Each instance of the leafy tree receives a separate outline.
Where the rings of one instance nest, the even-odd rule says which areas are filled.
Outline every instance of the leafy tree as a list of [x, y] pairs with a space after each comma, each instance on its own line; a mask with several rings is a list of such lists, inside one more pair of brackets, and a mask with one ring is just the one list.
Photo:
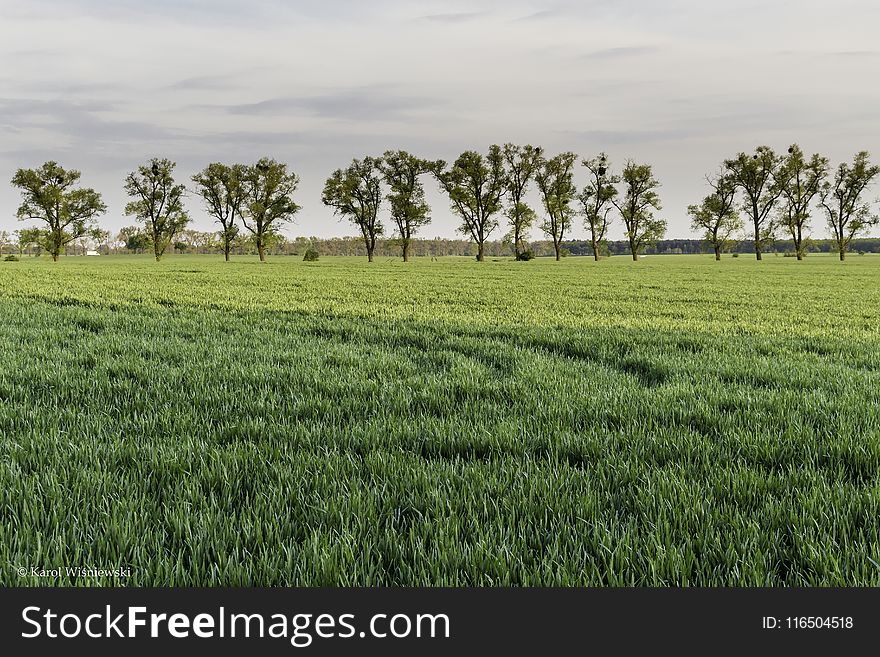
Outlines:
[[92, 188], [76, 188], [81, 176], [79, 171], [65, 169], [52, 160], [37, 169], [18, 169], [11, 182], [22, 191], [23, 200], [16, 214], [20, 220], [35, 219], [46, 223], [46, 228], [33, 235], [42, 247], [52, 255], [53, 261], [57, 261], [67, 245], [87, 234], [95, 225], [96, 218], [107, 210], [101, 195]]
[[423, 186], [419, 177], [434, 170], [434, 163], [417, 157], [405, 151], [385, 151], [378, 165], [390, 190], [387, 198], [391, 206], [391, 216], [396, 225], [399, 236], [404, 262], [408, 262], [412, 239], [419, 229], [430, 223], [430, 207], [426, 200]]
[[239, 231], [237, 222], [245, 196], [244, 182], [246, 167], [240, 164], [228, 165], [220, 163], [212, 163], [191, 178], [196, 185], [196, 192], [204, 200], [207, 211], [221, 226], [220, 236], [222, 240], [225, 261], [229, 262], [231, 247]]
[[713, 248], [716, 261], [721, 260], [721, 253], [729, 248], [733, 242], [734, 235], [742, 229], [742, 222], [736, 207], [736, 184], [729, 174], [720, 173], [713, 178], [707, 176], [707, 180], [712, 188], [712, 193], [705, 197], [700, 205], [689, 205], [688, 212], [692, 218], [691, 226], [693, 230], [704, 232], [705, 239]]
[[356, 159], [345, 169], [338, 169], [332, 173], [325, 183], [321, 202], [334, 209], [334, 213], [348, 220], [360, 229], [367, 250], [368, 262], [373, 262], [377, 237], [384, 233], [384, 228], [378, 216], [382, 199], [381, 179], [379, 173], [380, 162], [371, 156], [360, 160]]
[[43, 241], [42, 236], [42, 230], [35, 228], [26, 228], [15, 231], [17, 250], [18, 248], [19, 255], [23, 255], [30, 247]]
[[489, 236], [498, 226], [496, 216], [502, 208], [501, 200], [504, 193], [506, 182], [502, 152], [498, 145], [491, 145], [486, 157], [474, 151], [465, 151], [448, 169], [445, 162], [439, 161], [434, 164], [434, 173], [442, 189], [450, 198], [452, 211], [463, 220], [458, 232], [471, 236], [477, 246], [477, 261], [484, 261], [485, 243]]
[[177, 164], [168, 159], [152, 158], [148, 164], [139, 166], [137, 171], [131, 173], [126, 177], [125, 190], [134, 200], [128, 203], [125, 208], [125, 215], [134, 216], [144, 222], [147, 233], [154, 252], [155, 259], [158, 263], [176, 235], [184, 229], [191, 219], [183, 205], [183, 198], [186, 192], [184, 184], [175, 184], [172, 172]]
[[846, 253], [853, 238], [880, 223], [880, 217], [872, 213], [870, 206], [864, 199], [864, 193], [870, 185], [880, 174], [880, 166], [870, 164], [868, 151], [861, 151], [855, 155], [852, 164], [842, 163], [837, 168], [833, 181], [828, 181], [823, 184], [820, 194], [820, 204], [825, 212], [828, 225], [831, 229], [837, 246], [840, 261], [844, 261]]
[[642, 247], [653, 243], [662, 238], [666, 229], [666, 221], [653, 217], [653, 211], [661, 209], [659, 196], [656, 190], [660, 187], [659, 181], [654, 177], [651, 165], [638, 164], [630, 159], [624, 167], [621, 178], [625, 186], [624, 196], [620, 200], [619, 195], [612, 198], [612, 202], [618, 210], [624, 223], [633, 261], [638, 261]]
[[595, 157], [582, 163], [590, 173], [590, 180], [581, 193], [579, 197], [585, 219], [585, 225], [590, 231], [594, 259], [598, 262], [600, 255], [600, 249], [606, 238], [611, 219], [611, 212], [614, 208], [613, 201], [618, 192], [616, 185], [621, 182], [620, 176], [609, 173], [607, 158], [604, 152]]
[[802, 261], [806, 248], [806, 234], [807, 224], [811, 215], [810, 208], [815, 198], [820, 192], [828, 172], [828, 160], [816, 153], [807, 161], [802, 150], [796, 143], [788, 148], [788, 155], [781, 162], [779, 176], [784, 204], [781, 210], [781, 223], [791, 235], [797, 259]]
[[294, 173], [288, 171], [287, 165], [267, 157], [263, 157], [254, 165], [246, 167], [242, 173], [245, 191], [244, 201], [241, 210], [242, 224], [253, 236], [261, 262], [265, 262], [265, 250], [277, 237], [280, 227], [291, 220], [301, 207], [294, 202], [292, 197], [299, 184], [299, 177]]
[[734, 158], [725, 161], [725, 166], [736, 185], [744, 194], [743, 208], [751, 219], [753, 228], [754, 247], [757, 260], [762, 260], [762, 251], [774, 239], [776, 228], [772, 212], [783, 190], [780, 168], [782, 160], [769, 146], [759, 146], [751, 156], [745, 153], [740, 153]]
[[125, 249], [135, 253], [144, 253], [150, 246], [150, 239], [147, 233], [140, 226], [128, 226], [120, 229], [116, 239], [123, 244]]
[[528, 145], [522, 147], [507, 142], [503, 147], [502, 152], [506, 173], [505, 184], [508, 206], [505, 213], [511, 229], [515, 256], [519, 260], [526, 250], [524, 237], [532, 226], [537, 217], [536, 212], [524, 201], [529, 185], [532, 180], [543, 157], [543, 148]]
[[577, 189], [573, 181], [573, 171], [578, 159], [577, 153], [564, 152], [548, 160], [542, 157], [535, 173], [535, 179], [542, 197], [546, 218], [541, 227], [542, 231], [552, 239], [556, 260], [559, 261], [561, 256], [561, 244], [567, 231], [571, 228], [574, 211], [572, 204], [577, 194]]

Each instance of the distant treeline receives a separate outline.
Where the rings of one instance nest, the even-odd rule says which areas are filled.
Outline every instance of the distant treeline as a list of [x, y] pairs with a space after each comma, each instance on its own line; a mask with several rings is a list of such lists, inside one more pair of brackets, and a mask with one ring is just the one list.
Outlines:
[[[367, 256], [366, 248], [361, 238], [352, 236], [328, 238], [302, 236], [290, 239], [279, 236], [266, 247], [267, 254], [281, 256], [303, 256], [309, 249], [325, 256]], [[469, 240], [444, 238], [424, 239], [415, 238], [410, 243], [410, 254], [416, 257], [477, 256], [477, 245]], [[215, 233], [188, 231], [181, 234], [174, 245], [174, 252], [180, 254], [224, 254], [224, 245]], [[660, 241], [645, 248], [646, 255], [697, 254], [713, 253], [713, 248], [703, 239], [669, 239]], [[144, 253], [148, 252], [149, 244], [126, 239], [124, 230], [117, 240], [95, 245], [91, 249], [102, 255]], [[594, 256], [590, 240], [571, 240], [562, 243], [562, 256]], [[495, 240], [484, 243], [486, 257], [516, 257], [512, 242]], [[400, 245], [397, 239], [379, 239], [373, 253], [378, 257], [401, 257]], [[854, 239], [850, 248], [857, 253], [880, 253], [880, 238]], [[551, 240], [528, 241], [528, 246], [536, 257], [556, 256], [554, 246]], [[810, 241], [806, 252], [821, 253], [837, 253], [837, 243], [830, 238]], [[600, 255], [630, 255], [629, 241], [619, 240], [605, 243]], [[257, 247], [250, 239], [233, 242], [230, 255], [257, 255]], [[767, 252], [795, 255], [793, 241], [780, 240], [767, 245]], [[753, 243], [747, 239], [731, 243], [728, 253], [753, 253]], [[84, 245], [67, 249], [71, 255], [87, 253], [89, 249]], [[38, 248], [32, 247], [22, 254], [38, 254]]]

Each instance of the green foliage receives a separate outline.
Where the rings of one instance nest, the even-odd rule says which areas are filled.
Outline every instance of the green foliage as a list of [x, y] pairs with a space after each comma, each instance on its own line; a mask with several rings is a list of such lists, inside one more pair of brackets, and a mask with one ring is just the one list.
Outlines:
[[880, 166], [870, 164], [868, 152], [864, 151], [855, 154], [852, 164], [842, 163], [837, 168], [833, 181], [825, 181], [820, 192], [821, 205], [825, 212], [827, 222], [837, 243], [840, 260], [843, 260], [853, 238], [880, 224], [880, 216], [873, 212], [868, 202], [864, 197], [867, 190], [880, 174]]
[[767, 146], [758, 146], [752, 156], [741, 152], [734, 159], [725, 160], [724, 167], [737, 189], [741, 190], [743, 194], [742, 209], [751, 220], [753, 231], [753, 238], [757, 260], [761, 259], [763, 249], [775, 239], [777, 224], [774, 220], [773, 211], [784, 188], [784, 181], [781, 177], [782, 158]]
[[411, 241], [419, 229], [430, 223], [430, 207], [426, 200], [424, 188], [419, 177], [436, 169], [436, 163], [419, 158], [405, 151], [398, 151], [386, 151], [377, 165], [382, 172], [384, 180], [389, 185], [390, 191], [387, 198], [391, 207], [391, 217], [396, 226], [404, 261], [408, 261]]
[[781, 161], [778, 177], [782, 190], [780, 216], [779, 222], [790, 234], [795, 247], [795, 256], [801, 260], [809, 247], [808, 225], [814, 200], [821, 190], [828, 172], [828, 159], [815, 153], [809, 160], [805, 158], [803, 151], [796, 143], [788, 149], [788, 155]]
[[621, 180], [625, 186], [623, 198], [614, 196], [611, 200], [619, 212], [626, 228], [626, 235], [629, 242], [633, 260], [637, 260], [643, 247], [662, 238], [666, 230], [666, 221], [654, 218], [653, 211], [662, 209], [657, 191], [660, 186], [659, 181], [654, 177], [651, 165], [638, 164], [630, 159], [626, 164], [622, 173]]
[[433, 164], [434, 173], [442, 189], [450, 198], [452, 211], [462, 219], [459, 231], [473, 239], [477, 246], [477, 261], [484, 261], [484, 243], [498, 226], [496, 215], [503, 209], [502, 201], [507, 182], [502, 151], [498, 145], [491, 145], [486, 156], [474, 151], [465, 151], [448, 169], [445, 162], [439, 160]]
[[706, 178], [712, 188], [712, 193], [705, 197], [700, 205], [692, 205], [688, 206], [688, 212], [692, 219], [691, 224], [692, 229], [703, 233], [705, 239], [715, 251], [716, 259], [720, 259], [720, 254], [726, 250], [732, 245], [735, 234], [741, 230], [743, 225], [736, 207], [736, 183], [729, 174], [722, 173], [712, 178]]
[[299, 178], [295, 173], [288, 171], [287, 165], [267, 157], [263, 157], [255, 164], [240, 170], [244, 188], [244, 200], [241, 211], [243, 225], [253, 236], [261, 262], [265, 262], [265, 250], [276, 237], [283, 226], [291, 221], [300, 208], [292, 198], [299, 184]]
[[18, 256], [17, 256], [13, 254], [9, 254], [4, 257], [4, 261], [11, 262], [18, 262], [19, 260]]
[[19, 188], [22, 194], [22, 202], [16, 214], [20, 220], [38, 220], [46, 224], [42, 230], [30, 229], [28, 236], [51, 254], [55, 261], [70, 243], [87, 235], [96, 228], [95, 219], [107, 210], [99, 193], [90, 188], [77, 188], [81, 175], [79, 171], [65, 169], [52, 160], [37, 169], [18, 169], [12, 180], [12, 185]]
[[229, 260], [230, 250], [239, 233], [237, 222], [245, 199], [247, 167], [240, 164], [228, 165], [220, 163], [212, 163], [191, 178], [196, 185], [196, 193], [202, 197], [207, 211], [221, 226], [220, 237], [223, 242], [225, 259]]
[[16, 565], [94, 564], [132, 566], [130, 585], [230, 586], [573, 585], [880, 586], [880, 548], [880, 403], [880, 257], [854, 258], [843, 274], [834, 257], [715, 263], [701, 256], [655, 256], [635, 267], [623, 257], [594, 266], [584, 258], [519, 263], [460, 260], [364, 263], [357, 258], [323, 258], [319, 268], [289, 257], [268, 268], [188, 254], [157, 268], [139, 257], [67, 258], [55, 266], [32, 258], [0, 269], [0, 533], [0, 585], [113, 584], [107, 580], [18, 578]]
[[530, 258], [519, 258], [526, 248], [525, 238], [537, 219], [537, 214], [525, 201], [527, 190], [543, 158], [543, 148], [530, 145], [523, 146], [507, 143], [502, 150], [503, 161], [505, 169], [505, 191], [508, 204], [505, 213], [511, 229], [515, 256], [519, 260]]
[[361, 231], [367, 251], [369, 261], [372, 262], [377, 237], [384, 233], [384, 228], [379, 218], [382, 196], [380, 169], [380, 162], [373, 157], [367, 157], [362, 160], [355, 159], [345, 170], [338, 169], [326, 180], [322, 195], [322, 202], [333, 209], [334, 213], [351, 222]]
[[186, 190], [184, 185], [175, 183], [172, 172], [177, 164], [168, 159], [152, 158], [149, 163], [138, 167], [137, 171], [130, 173], [125, 180], [125, 189], [128, 195], [134, 199], [125, 206], [125, 215], [136, 217], [143, 222], [150, 244], [153, 248], [156, 261], [160, 260], [176, 235], [185, 229], [190, 220], [183, 203]]
[[574, 183], [573, 174], [578, 158], [577, 154], [570, 152], [564, 152], [549, 159], [541, 158], [535, 174], [536, 183], [540, 191], [546, 217], [540, 228], [553, 242], [557, 261], [561, 256], [561, 243], [572, 226], [572, 221], [575, 211], [572, 204], [577, 194], [577, 189]]
[[578, 197], [580, 202], [586, 225], [590, 233], [594, 259], [598, 261], [602, 251], [602, 247], [607, 237], [607, 233], [611, 220], [611, 213], [614, 208], [614, 200], [618, 194], [617, 186], [621, 181], [620, 176], [610, 172], [606, 154], [602, 152], [596, 157], [583, 161], [582, 165], [589, 171], [590, 179]]
[[314, 249], [309, 248], [306, 251], [303, 258], [303, 261], [308, 262], [315, 262], [319, 260], [319, 253]]
[[520, 261], [529, 261], [535, 258], [534, 250], [527, 248], [525, 250], [515, 255], [515, 260]]

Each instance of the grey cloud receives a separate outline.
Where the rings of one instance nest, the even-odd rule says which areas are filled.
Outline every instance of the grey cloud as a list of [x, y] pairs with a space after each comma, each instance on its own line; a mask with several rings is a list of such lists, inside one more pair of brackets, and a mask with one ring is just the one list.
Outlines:
[[444, 102], [437, 99], [421, 97], [396, 95], [383, 89], [365, 89], [360, 91], [343, 92], [303, 97], [285, 97], [269, 99], [261, 102], [226, 106], [224, 110], [232, 114], [255, 115], [277, 115], [300, 112], [332, 119], [379, 121], [380, 120], [405, 120], [416, 111], [438, 106]]

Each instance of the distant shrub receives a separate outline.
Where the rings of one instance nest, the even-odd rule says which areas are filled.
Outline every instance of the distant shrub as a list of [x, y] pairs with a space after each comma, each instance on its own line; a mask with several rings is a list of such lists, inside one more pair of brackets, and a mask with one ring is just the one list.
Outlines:
[[319, 254], [317, 250], [311, 248], [306, 250], [305, 255], [304, 253], [303, 261], [310, 262], [314, 262], [319, 260]]
[[565, 248], [561, 248], [560, 251], [560, 257], [566, 257], [570, 255], [571, 255], [571, 251], [569, 249]]
[[523, 252], [516, 255], [516, 261], [527, 261], [531, 260], [535, 258], [535, 254], [531, 249], [527, 249], [527, 250]]
[[783, 255], [783, 257], [789, 258], [790, 257], [796, 257], [797, 254], [795, 252], [791, 251], [786, 251]]
[[735, 252], [731, 254], [733, 258], [737, 258], [739, 257], [739, 253], [738, 252]]
[[16, 256], [12, 254], [8, 255], [4, 258], [4, 261], [13, 262], [18, 262], [19, 258]]

